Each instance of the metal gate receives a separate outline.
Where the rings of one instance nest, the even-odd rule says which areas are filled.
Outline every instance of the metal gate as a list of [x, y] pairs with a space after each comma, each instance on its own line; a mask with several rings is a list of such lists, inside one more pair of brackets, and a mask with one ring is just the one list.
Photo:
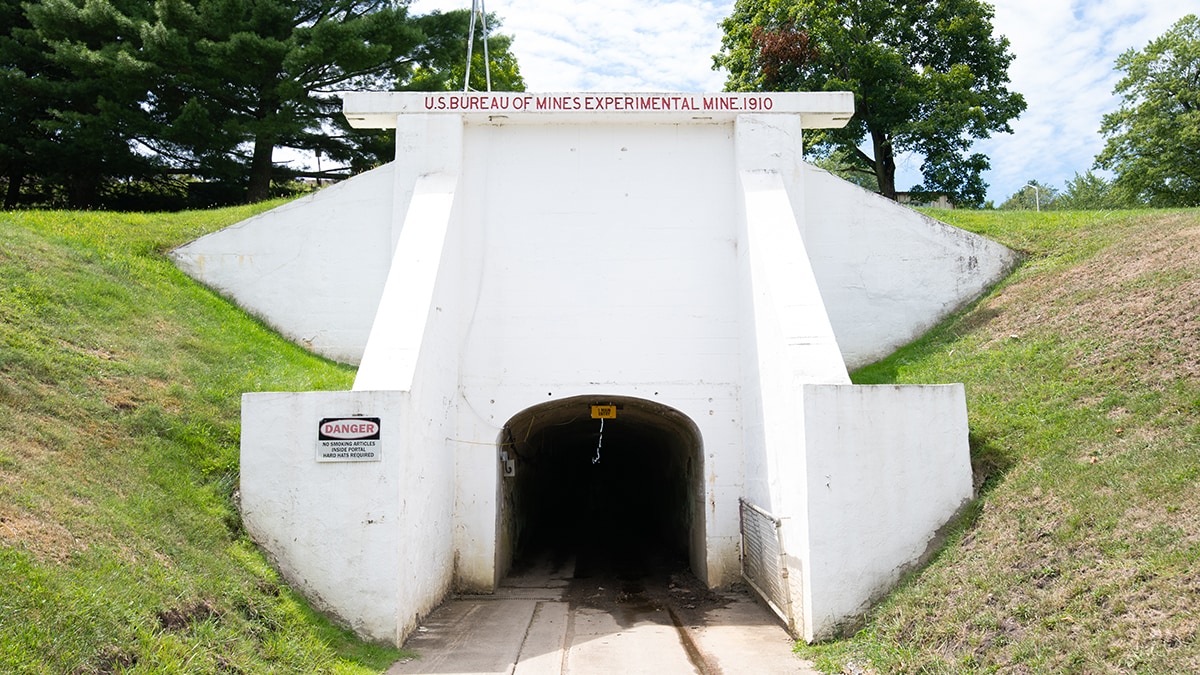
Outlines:
[[740, 498], [741, 566], [742, 577], [784, 622], [787, 630], [795, 638], [799, 637], [792, 609], [791, 594], [780, 520], [770, 513]]

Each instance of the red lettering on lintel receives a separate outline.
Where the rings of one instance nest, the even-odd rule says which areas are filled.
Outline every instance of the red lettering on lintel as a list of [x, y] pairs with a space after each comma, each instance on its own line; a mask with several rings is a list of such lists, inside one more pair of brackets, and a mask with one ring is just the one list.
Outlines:
[[775, 108], [773, 96], [763, 94], [734, 93], [718, 94], [523, 94], [500, 93], [434, 93], [423, 96], [423, 112], [477, 113], [546, 112], [555, 113], [586, 112], [645, 113], [664, 112], [769, 112]]

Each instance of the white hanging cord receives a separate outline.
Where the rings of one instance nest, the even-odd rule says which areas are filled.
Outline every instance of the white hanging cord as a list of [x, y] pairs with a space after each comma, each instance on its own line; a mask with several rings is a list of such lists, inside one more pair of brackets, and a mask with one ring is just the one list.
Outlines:
[[464, 92], [470, 91], [470, 77], [476, 21], [477, 15], [482, 23], [485, 74], [486, 78], [486, 91], [491, 92], [492, 88], [490, 73], [490, 58], [488, 44], [488, 31], [486, 11], [484, 0], [473, 0], [470, 19], [467, 49], [467, 58], [464, 82]]
[[592, 462], [594, 465], [600, 463], [600, 456], [602, 443], [603, 439], [604, 423], [604, 418], [600, 418], [600, 429], [597, 447], [595, 456], [593, 457]]

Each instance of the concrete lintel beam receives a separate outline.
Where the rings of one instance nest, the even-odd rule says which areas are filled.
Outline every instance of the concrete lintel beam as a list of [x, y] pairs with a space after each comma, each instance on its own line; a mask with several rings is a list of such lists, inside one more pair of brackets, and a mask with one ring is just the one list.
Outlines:
[[678, 124], [730, 122], [742, 114], [800, 115], [804, 128], [839, 128], [846, 125], [854, 114], [854, 98], [851, 92], [708, 93], [584, 92], [545, 93], [505, 92], [346, 92], [343, 98], [343, 111], [350, 124], [357, 128], [395, 128], [399, 116], [415, 114], [458, 114], [468, 123], [506, 124], [560, 122], [657, 122]]

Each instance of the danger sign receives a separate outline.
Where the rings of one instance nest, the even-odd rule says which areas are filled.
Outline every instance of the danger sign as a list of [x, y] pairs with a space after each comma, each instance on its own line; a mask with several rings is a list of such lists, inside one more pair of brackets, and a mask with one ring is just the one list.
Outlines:
[[318, 425], [317, 454], [317, 462], [348, 462], [381, 461], [381, 447], [380, 443], [381, 421], [379, 417], [339, 417], [322, 419]]

